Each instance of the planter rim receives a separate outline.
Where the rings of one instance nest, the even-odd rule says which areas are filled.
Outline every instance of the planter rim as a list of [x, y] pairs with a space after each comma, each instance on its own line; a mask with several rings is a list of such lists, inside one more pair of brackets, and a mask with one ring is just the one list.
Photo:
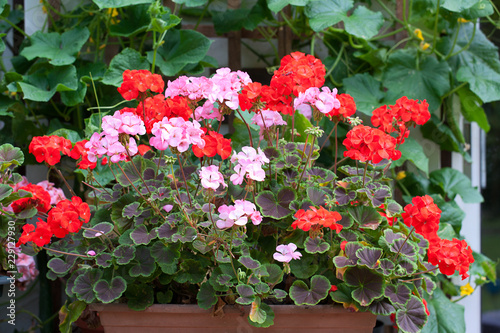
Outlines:
[[[306, 311], [309, 313], [319, 313], [323, 312], [336, 313], [363, 313], [363, 312], [354, 312], [346, 310], [340, 305], [321, 305], [309, 306], [303, 305], [299, 306], [295, 305], [274, 305], [270, 304], [271, 307], [276, 314], [283, 313], [302, 313]], [[211, 313], [212, 309], [205, 310], [201, 308], [196, 304], [154, 304], [142, 311], [151, 313], [168, 311], [170, 313], [184, 313], [188, 311], [192, 313]], [[127, 304], [123, 303], [101, 304], [103, 303], [93, 303], [88, 306], [93, 311], [120, 312], [141, 312], [129, 308]], [[241, 313], [243, 309], [251, 307], [250, 306], [234, 305], [225, 305], [223, 309], [225, 313]], [[368, 312], [364, 312], [367, 314], [372, 315]]]

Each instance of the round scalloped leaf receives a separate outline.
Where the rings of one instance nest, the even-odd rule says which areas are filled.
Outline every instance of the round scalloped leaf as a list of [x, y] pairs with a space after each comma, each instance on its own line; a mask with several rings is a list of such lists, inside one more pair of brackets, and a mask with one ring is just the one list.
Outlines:
[[178, 232], [173, 235], [172, 237], [172, 241], [175, 242], [180, 241], [183, 243], [189, 242], [193, 242], [197, 237], [197, 231], [193, 227], [187, 226], [180, 226]]
[[375, 301], [370, 304], [369, 309], [373, 314], [378, 315], [388, 316], [396, 311], [396, 310], [392, 304], [385, 298], [383, 300], [379, 300]]
[[98, 237], [102, 235], [105, 235], [109, 233], [114, 229], [114, 225], [112, 223], [106, 222], [101, 222], [91, 228], [93, 230], [87, 230], [89, 229], [84, 230], [83, 235], [83, 237], [91, 239], [94, 238]]
[[298, 278], [302, 279], [306, 279], [312, 276], [317, 271], [319, 267], [314, 256], [308, 254], [304, 254], [300, 260], [294, 260], [290, 262], [291, 272]]
[[410, 241], [405, 241], [405, 239], [397, 239], [389, 246], [389, 250], [394, 253], [399, 253], [399, 255], [412, 261], [416, 260], [417, 251], [416, 246]]
[[113, 259], [111, 255], [112, 254], [106, 253], [101, 253], [103, 254], [99, 254], [96, 258], [96, 264], [101, 267], [104, 268], [110, 267], [112, 265]]
[[173, 265], [177, 265], [180, 254], [175, 245], [168, 246], [159, 241], [156, 241], [151, 248], [151, 254], [152, 256], [160, 267]]
[[184, 283], [188, 282], [192, 284], [200, 283], [204, 280], [206, 273], [206, 268], [202, 267], [202, 265], [199, 260], [189, 259], [183, 261], [180, 265], [180, 270], [175, 277], [175, 281], [180, 283]]
[[76, 278], [73, 286], [72, 291], [76, 296], [80, 300], [85, 302], [88, 304], [92, 303], [95, 299], [95, 293], [93, 289], [96, 282], [100, 279], [102, 275], [102, 271], [95, 269], [90, 269], [92, 270], [87, 270]]
[[427, 315], [425, 311], [425, 308], [422, 302], [419, 298], [415, 296], [411, 296], [410, 300], [409, 300], [404, 308], [397, 310], [396, 315], [396, 323], [401, 331], [407, 333], [415, 333], [420, 332], [427, 320]]
[[382, 254], [382, 250], [377, 248], [372, 248], [364, 247], [356, 251], [356, 256], [359, 258], [358, 263], [359, 265], [363, 265], [373, 269], [377, 266], [379, 260]]
[[151, 285], [143, 284], [138, 285], [135, 284], [128, 286], [124, 296], [127, 298], [127, 304], [129, 308], [138, 311], [142, 311], [154, 304], [154, 291]]
[[314, 204], [316, 206], [324, 205], [326, 201], [326, 199], [327, 193], [324, 191], [320, 189], [314, 187], [311, 187], [307, 188], [307, 196]]
[[0, 201], [5, 199], [5, 198], [9, 197], [9, 195], [13, 192], [13, 188], [9, 185], [5, 184], [0, 184]]
[[157, 233], [155, 232], [155, 228], [154, 228], [150, 231], [148, 231], [145, 225], [140, 225], [137, 227], [131, 232], [130, 237], [136, 246], [137, 245], [146, 245], [150, 243], [151, 241], [157, 237]]
[[199, 291], [197, 295], [198, 306], [203, 309], [207, 310], [217, 303], [218, 299], [218, 298], [213, 287], [210, 283], [206, 282], [200, 286], [200, 287]]
[[269, 191], [264, 191], [259, 194], [256, 200], [257, 205], [262, 209], [261, 211], [263, 216], [271, 217], [277, 219], [282, 219], [292, 214], [292, 210], [289, 209], [289, 206], [292, 201], [296, 199], [295, 191], [289, 187], [285, 187], [280, 190], [276, 196], [273, 192]]
[[363, 247], [360, 243], [356, 242], [350, 242], [346, 244], [345, 249], [345, 256], [338, 256], [333, 259], [334, 264], [337, 268], [352, 267], [356, 266], [358, 261], [358, 257], [356, 256], [356, 252]]
[[379, 245], [387, 249], [388, 249], [391, 244], [393, 244], [394, 241], [398, 239], [405, 239], [406, 237], [404, 234], [400, 233], [396, 233], [390, 229], [386, 229], [385, 231], [384, 229], [384, 234], [379, 240]]
[[352, 293], [352, 289], [344, 283], [342, 283], [337, 285], [337, 290], [329, 293], [331, 297], [335, 302], [342, 303], [351, 303], [353, 302]]
[[65, 261], [59, 258], [54, 258], [50, 259], [47, 265], [56, 275], [61, 276], [66, 275], [74, 265], [76, 258], [75, 256], [67, 256]]
[[385, 205], [385, 212], [389, 218], [395, 215], [400, 213], [402, 209], [402, 206], [398, 203], [396, 201], [388, 199]]
[[271, 294], [270, 297], [272, 297], [276, 299], [278, 301], [283, 301], [286, 297], [288, 294], [287, 292], [281, 289], [273, 289]]
[[379, 226], [382, 220], [381, 215], [377, 211], [377, 210], [372, 207], [366, 206], [358, 206], [349, 209], [348, 211], [352, 218], [363, 228], [368, 228], [374, 230]]
[[94, 285], [93, 289], [96, 295], [97, 299], [104, 303], [110, 303], [115, 300], [121, 297], [123, 293], [127, 288], [127, 283], [122, 277], [118, 276], [112, 279], [110, 284], [107, 280], [101, 279]]
[[339, 187], [336, 187], [334, 191], [335, 199], [338, 203], [340, 206], [345, 205], [356, 199], [356, 192], [354, 191], [349, 191], [342, 187], [338, 186]]
[[249, 256], [241, 256], [238, 260], [242, 265], [248, 269], [256, 269], [260, 267], [261, 265], [262, 264], [258, 261], [253, 259]]
[[311, 278], [309, 288], [302, 280], [296, 280], [290, 288], [290, 296], [296, 305], [315, 305], [328, 296], [328, 293], [331, 287], [330, 281], [325, 277], [321, 275], [316, 275]]
[[255, 290], [257, 294], [265, 294], [269, 293], [270, 289], [269, 285], [266, 283], [262, 282], [258, 282], [258, 283], [254, 285]]
[[123, 210], [123, 216], [132, 219], [141, 215], [144, 210], [145, 209], [140, 208], [140, 203], [136, 202], [133, 202], [133, 203], [126, 205]]
[[18, 166], [24, 164], [24, 155], [20, 148], [15, 147], [10, 144], [4, 144], [0, 146], [0, 171], [4, 171], [7, 168], [12, 165]]
[[387, 276], [391, 275], [395, 267], [395, 265], [391, 260], [387, 259], [383, 258], [385, 259], [381, 259], [380, 262], [379, 266], [377, 268], [377, 272], [378, 272], [386, 276]]
[[135, 248], [134, 246], [126, 245], [119, 245], [113, 252], [113, 256], [118, 264], [123, 265], [128, 264], [135, 256]]
[[132, 261], [132, 266], [129, 271], [129, 274], [133, 277], [143, 276], [146, 277], [151, 275], [154, 271], [156, 267], [155, 261], [151, 255], [149, 248], [145, 247], [137, 247], [136, 250], [135, 257]]
[[243, 305], [250, 305], [255, 299], [255, 292], [252, 286], [244, 284], [239, 284], [236, 288], [237, 292], [240, 296], [236, 299], [236, 303]]
[[156, 232], [158, 236], [158, 238], [162, 239], [168, 242], [172, 242], [172, 238], [175, 233], [177, 233], [178, 228], [174, 225], [173, 225], [168, 222], [167, 222], [162, 225], [156, 229]]
[[310, 254], [321, 253], [319, 254], [324, 253], [330, 249], [330, 244], [326, 242], [324, 242], [321, 238], [317, 237], [315, 238], [307, 237], [307, 238], [304, 243], [304, 247], [306, 252]]
[[388, 285], [385, 289], [385, 296], [388, 297], [392, 304], [397, 304], [404, 307], [406, 305], [410, 298], [411, 294], [411, 289], [406, 286], [402, 284], [397, 284], [399, 285]]
[[363, 306], [368, 306], [376, 299], [381, 298], [384, 294], [384, 280], [382, 276], [365, 267], [349, 267], [344, 274], [344, 280], [346, 284], [355, 288], [352, 293], [352, 297]]
[[[248, 322], [252, 325], [256, 327], [260, 327], [265, 328], [272, 326], [274, 323], [274, 319], [275, 315], [272, 309], [268, 304], [260, 302], [260, 299], [256, 299], [256, 300], [252, 305], [251, 311], [248, 318]], [[254, 308], [254, 303], [258, 303], [258, 308], [256, 305]], [[254, 319], [259, 320], [259, 322], [255, 321], [251, 321]], [[263, 321], [262, 319], [265, 315], [265, 319]], [[259, 319], [256, 317], [259, 316]]]
[[263, 279], [264, 282], [270, 283], [275, 285], [280, 283], [281, 282], [283, 278], [282, 269], [276, 264], [266, 264], [262, 266], [266, 270], [265, 274], [263, 273], [259, 274]]

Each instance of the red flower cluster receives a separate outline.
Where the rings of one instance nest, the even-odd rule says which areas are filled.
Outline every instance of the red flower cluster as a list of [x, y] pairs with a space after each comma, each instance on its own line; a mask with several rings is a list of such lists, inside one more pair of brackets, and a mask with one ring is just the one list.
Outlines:
[[32, 241], [38, 246], [43, 246], [50, 243], [52, 236], [63, 238], [69, 233], [73, 233], [78, 232], [81, 228], [83, 223], [89, 222], [90, 218], [90, 210], [88, 204], [83, 202], [79, 197], [73, 197], [71, 201], [66, 199], [61, 201], [53, 208], [49, 211], [47, 222], [39, 219], [36, 227], [30, 224], [23, 225], [23, 232], [16, 246]]
[[375, 164], [379, 163], [382, 159], [389, 159], [396, 160], [401, 157], [401, 152], [396, 149], [396, 139], [385, 133], [381, 130], [362, 125], [358, 125], [348, 132], [343, 142], [344, 146], [348, 149], [344, 153], [344, 157], [349, 157], [363, 162], [370, 161]]
[[439, 267], [440, 272], [446, 275], [452, 275], [457, 270], [462, 277], [462, 280], [470, 276], [467, 274], [470, 264], [474, 262], [474, 259], [472, 254], [472, 250], [465, 240], [459, 240], [454, 238], [453, 240], [439, 239], [441, 240], [431, 243], [431, 244], [428, 250], [428, 259], [431, 264]]
[[388, 107], [385, 105], [374, 110], [371, 119], [373, 125], [388, 133], [399, 132], [398, 143], [403, 143], [405, 138], [409, 135], [408, 127], [412, 126], [425, 124], [430, 118], [430, 114], [428, 110], [428, 104], [425, 100], [420, 103], [416, 100], [408, 99], [405, 95], [396, 101], [396, 104]]
[[[223, 160], [228, 158], [231, 154], [232, 150], [231, 145], [231, 139], [224, 138], [222, 134], [212, 131], [208, 131], [208, 133], [201, 137], [205, 140], [205, 145], [203, 149], [200, 148], [196, 145], [192, 145], [193, 154], [199, 158], [205, 157], [214, 157], [217, 153]], [[204, 128], [205, 132], [208, 130]]]
[[341, 106], [339, 107], [341, 108], [335, 109], [335, 108], [327, 114], [326, 115], [331, 117], [335, 117], [339, 120], [349, 117], [355, 113], [356, 111], [356, 105], [354, 100], [353, 97], [348, 94], [337, 94], [336, 97], [339, 101]]
[[414, 227], [416, 232], [420, 234], [430, 241], [437, 238], [437, 232], [439, 229], [439, 222], [441, 215], [441, 211], [437, 205], [433, 201], [432, 197], [426, 195], [421, 197], [417, 196], [412, 199], [412, 203], [405, 206], [402, 216], [404, 223], [409, 227]]
[[29, 146], [29, 152], [35, 156], [37, 162], [40, 163], [45, 161], [48, 164], [52, 166], [60, 162], [61, 156], [60, 154], [69, 155], [72, 145], [71, 141], [59, 136], [54, 135], [52, 136], [43, 136], [33, 137], [33, 138]]
[[304, 231], [312, 231], [311, 235], [312, 235], [319, 231], [324, 227], [334, 230], [338, 233], [342, 230], [343, 226], [336, 223], [342, 219], [341, 215], [338, 212], [334, 211], [331, 212], [322, 207], [318, 209], [310, 205], [310, 210], [304, 211], [306, 210], [301, 209], [296, 212], [294, 216], [297, 220], [295, 220], [292, 224], [293, 229], [299, 228]]
[[157, 74], [153, 74], [149, 71], [145, 70], [125, 70], [123, 74], [123, 82], [118, 89], [118, 91], [124, 99], [128, 100], [132, 100], [137, 98], [139, 94], [143, 95], [148, 89], [154, 92], [158, 93], [163, 92], [164, 88], [164, 82], [161, 77], [161, 76]]
[[122, 113], [127, 112], [131, 112], [136, 114], [144, 121], [147, 133], [151, 133], [152, 128], [155, 123], [160, 121], [165, 117], [169, 118], [180, 117], [187, 121], [192, 115], [192, 110], [189, 106], [187, 99], [181, 96], [177, 96], [165, 99], [164, 94], [158, 94], [154, 96], [146, 98], [142, 103], [141, 101], [136, 109], [126, 108], [119, 111]]
[[257, 111], [265, 108], [285, 114], [292, 115], [294, 112], [293, 103], [293, 97], [297, 97], [299, 93], [304, 91], [311, 87], [320, 87], [324, 84], [325, 68], [320, 60], [311, 55], [306, 55], [300, 52], [295, 52], [284, 57], [281, 61], [280, 68], [275, 71], [271, 81], [270, 86], [262, 85], [259, 83], [251, 83], [245, 86], [239, 96], [239, 102], [242, 110], [249, 110], [253, 108]]
[[98, 163], [94, 162], [90, 162], [88, 159], [88, 154], [85, 145], [85, 144], [89, 141], [85, 139], [76, 143], [75, 144], [73, 148], [70, 152], [69, 156], [74, 159], [77, 160], [77, 164], [78, 168], [83, 169], [94, 169]]
[[46, 213], [51, 207], [50, 203], [51, 199], [50, 195], [42, 186], [32, 184], [28, 184], [17, 189], [17, 191], [22, 190], [32, 193], [32, 197], [26, 198], [22, 198], [14, 201], [11, 205], [14, 213], [19, 213], [25, 210], [31, 208], [35, 208], [42, 213]]

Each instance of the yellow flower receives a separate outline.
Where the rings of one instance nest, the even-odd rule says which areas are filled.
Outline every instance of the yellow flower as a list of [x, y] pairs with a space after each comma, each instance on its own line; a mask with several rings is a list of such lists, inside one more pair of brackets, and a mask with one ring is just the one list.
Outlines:
[[396, 180], [401, 180], [405, 178], [406, 176], [406, 172], [404, 171], [399, 171], [396, 176]]
[[457, 22], [462, 23], [467, 23], [471, 21], [463, 18], [459, 18], [458, 17]]
[[100, 44], [99, 50], [101, 50], [105, 48], [106, 46], [106, 44], [102, 44], [101, 46]]
[[424, 51], [430, 47], [430, 44], [428, 43], [421, 42], [420, 46], [423, 51], [424, 49]]
[[115, 17], [119, 15], [119, 14], [116, 8], [108, 8], [107, 12], [109, 16], [110, 15], [112, 16], [110, 17]]
[[465, 285], [460, 287], [460, 295], [463, 296], [471, 295], [473, 293], [474, 289], [474, 288], [471, 287], [470, 283], [468, 283]]
[[422, 31], [420, 29], [416, 29], [415, 28], [414, 33], [418, 39], [421, 39], [419, 40], [424, 41], [424, 36], [423, 38]]

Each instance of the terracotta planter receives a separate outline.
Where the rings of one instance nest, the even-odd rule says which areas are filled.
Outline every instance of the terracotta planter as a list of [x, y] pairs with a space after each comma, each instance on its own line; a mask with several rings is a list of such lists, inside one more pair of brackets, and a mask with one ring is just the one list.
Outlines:
[[285, 332], [312, 332], [317, 333], [321, 332], [336, 333], [371, 333], [375, 324], [376, 316], [370, 313], [359, 313], [348, 312], [339, 306], [322, 305], [311, 307], [301, 307], [286, 305], [277, 305], [271, 306], [275, 313], [274, 325], [266, 329], [253, 327], [248, 323], [247, 318], [249, 307], [229, 306], [224, 307], [224, 317], [212, 317], [212, 311], [200, 309], [197, 305], [154, 305], [143, 311], [131, 311], [126, 304], [91, 304], [90, 309], [99, 312], [101, 322], [107, 333], [146, 333], [169, 332], [181, 333], [190, 332], [216, 333], [231, 332], [264, 332], [268, 333]]

